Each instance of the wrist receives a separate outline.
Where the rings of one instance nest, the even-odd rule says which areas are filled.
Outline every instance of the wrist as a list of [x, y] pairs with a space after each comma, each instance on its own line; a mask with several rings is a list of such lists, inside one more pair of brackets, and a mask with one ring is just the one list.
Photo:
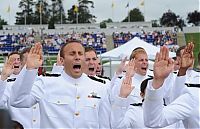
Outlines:
[[164, 79], [158, 79], [154, 78], [152, 82], [152, 85], [154, 89], [158, 89], [163, 85], [164, 81]]

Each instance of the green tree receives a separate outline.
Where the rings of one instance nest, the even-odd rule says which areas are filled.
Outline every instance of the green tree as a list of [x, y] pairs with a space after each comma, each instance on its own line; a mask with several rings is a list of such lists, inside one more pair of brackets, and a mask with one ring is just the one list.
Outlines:
[[32, 1], [34, 0], [21, 0], [19, 3], [18, 7], [21, 9], [21, 12], [17, 12], [16, 15], [17, 15], [16, 18], [16, 24], [25, 24], [26, 21], [26, 24], [32, 24], [33, 22], [33, 9], [35, 2]]
[[196, 26], [199, 26], [200, 24], [200, 12], [196, 10], [193, 12], [188, 13], [187, 19], [188, 21], [188, 23], [192, 23]]
[[38, 0], [35, 5], [35, 12], [33, 18], [34, 16], [33, 24], [40, 24], [40, 17], [42, 18], [41, 20], [42, 24], [47, 24], [50, 18], [50, 12], [48, 3], [44, 0]]
[[130, 14], [130, 22], [144, 21], [144, 17], [140, 10], [137, 8], [135, 8], [131, 10], [130, 9], [129, 14], [122, 22], [128, 22], [129, 16]]
[[175, 14], [175, 13], [170, 10], [168, 10], [168, 11], [164, 13], [160, 19], [160, 24], [163, 26], [168, 27], [172, 27], [177, 25], [179, 16]]
[[7, 25], [7, 22], [3, 19], [2, 19], [0, 15], [0, 30], [4, 29], [3, 28], [3, 25]]
[[[76, 6], [74, 4], [68, 11], [68, 18], [67, 18], [70, 23], [76, 23], [77, 21], [77, 16], [78, 18], [78, 23], [89, 23], [96, 22], [96, 17], [90, 13], [89, 9], [91, 8], [94, 8], [94, 4], [93, 1], [87, 0], [78, 0], [79, 3], [78, 7], [78, 11], [79, 12], [75, 11]], [[90, 4], [90, 8], [89, 7]]]

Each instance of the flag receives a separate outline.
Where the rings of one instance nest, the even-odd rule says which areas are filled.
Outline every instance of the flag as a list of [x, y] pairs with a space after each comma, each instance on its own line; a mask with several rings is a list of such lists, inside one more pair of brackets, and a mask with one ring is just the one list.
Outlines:
[[129, 6], [129, 1], [126, 6], [127, 9]]
[[114, 2], [112, 0], [112, 4], [111, 7], [114, 8]]
[[10, 5], [9, 5], [6, 11], [8, 14], [10, 11]]
[[74, 12], [77, 13], [78, 11], [78, 6], [76, 5], [74, 5]]
[[140, 4], [140, 6], [144, 6], [144, 0], [142, 0]]

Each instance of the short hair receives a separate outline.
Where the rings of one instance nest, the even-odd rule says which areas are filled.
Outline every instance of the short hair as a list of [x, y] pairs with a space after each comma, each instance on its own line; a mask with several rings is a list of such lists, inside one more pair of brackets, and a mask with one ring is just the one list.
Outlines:
[[20, 56], [20, 60], [22, 60], [22, 54], [16, 51], [9, 53], [8, 55], [8, 60], [10, 57], [11, 56], [15, 54], [19, 55]]
[[86, 47], [85, 48], [85, 52], [93, 51], [97, 56], [96, 50], [92, 47], [88, 46]]
[[61, 47], [60, 52], [60, 57], [63, 57], [64, 59], [64, 48], [69, 44], [74, 43], [78, 43], [82, 46], [83, 46], [81, 42], [82, 41], [76, 40], [72, 40], [68, 42]]
[[143, 53], [147, 54], [144, 48], [140, 47], [138, 47], [134, 49], [133, 50], [130, 56], [129, 60], [134, 59], [137, 54], [139, 53]]
[[185, 45], [180, 47], [179, 47], [176, 52], [176, 56], [179, 56], [180, 58], [181, 54], [181, 50], [185, 49], [186, 46]]
[[153, 77], [149, 77], [151, 78], [148, 78], [143, 81], [142, 82], [140, 88], [141, 93], [145, 93], [146, 88], [148, 83], [148, 81], [153, 79]]

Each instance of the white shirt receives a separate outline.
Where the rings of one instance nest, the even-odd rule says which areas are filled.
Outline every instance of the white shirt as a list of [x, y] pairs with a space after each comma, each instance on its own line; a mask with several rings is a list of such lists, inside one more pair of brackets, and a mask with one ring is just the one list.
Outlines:
[[163, 93], [163, 89], [162, 87], [156, 90], [149, 88], [152, 87], [152, 82], [149, 82], [149, 85], [147, 89], [144, 104], [144, 117], [145, 125], [149, 127], [164, 127], [172, 124], [181, 120], [182, 120], [185, 128], [190, 129], [198, 129], [200, 128], [200, 124], [199, 122], [200, 118], [199, 113], [199, 96], [200, 92], [199, 88], [188, 88], [184, 85], [185, 81], [186, 80], [181, 77], [176, 79], [180, 79], [177, 84], [176, 82], [175, 82], [177, 93], [179, 94], [174, 101], [167, 106], [163, 107], [162, 104]]
[[64, 72], [63, 71], [60, 77], [43, 77], [39, 78], [34, 82], [35, 77], [36, 79], [36, 70], [27, 70], [25, 69], [20, 76], [20, 80], [16, 81], [18, 85], [13, 86], [13, 91], [17, 91], [12, 95], [12, 101], [15, 106], [22, 107], [29, 107], [36, 103], [39, 103], [41, 115], [41, 128], [95, 128], [95, 129], [103, 127], [108, 129], [110, 126], [109, 118], [110, 116], [110, 105], [108, 97], [107, 89], [103, 88], [102, 84], [94, 81], [90, 79], [84, 73], [80, 78], [76, 79], [71, 77]]

